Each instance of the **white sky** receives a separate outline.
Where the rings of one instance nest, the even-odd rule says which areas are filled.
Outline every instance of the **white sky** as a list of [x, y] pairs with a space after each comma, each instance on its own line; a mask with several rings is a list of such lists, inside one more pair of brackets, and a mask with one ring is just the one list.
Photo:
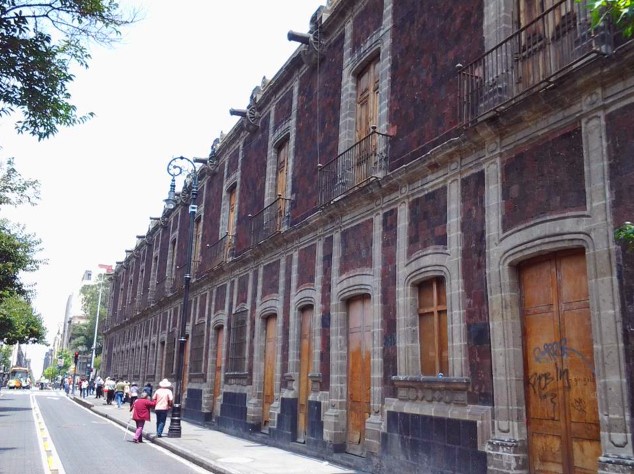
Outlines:
[[[0, 119], [0, 160], [14, 156], [17, 168], [24, 178], [40, 180], [42, 201], [35, 208], [3, 209], [0, 215], [23, 224], [43, 241], [40, 257], [49, 260], [38, 272], [25, 275], [22, 280], [35, 283], [37, 293], [34, 305], [45, 321], [51, 343], [63, 319], [67, 298], [80, 284], [84, 270], [125, 259], [125, 250], [135, 247], [136, 235], [147, 232], [150, 217], [161, 214], [170, 179], [166, 171], [167, 162], [174, 156], [207, 157], [212, 141], [223, 131], [227, 133], [238, 121], [228, 113], [230, 108], [246, 108], [253, 88], [260, 84], [262, 77], [272, 78], [299, 45], [288, 41], [286, 35], [289, 30], [307, 32], [311, 15], [327, 0], [233, 0], [227, 1], [181, 0], [177, 3], [160, 0], [119, 0], [123, 8], [141, 7], [143, 19], [124, 30], [121, 42], [110, 48], [93, 47], [89, 70], [78, 69], [71, 90], [73, 102], [81, 113], [92, 111], [97, 116], [85, 124], [62, 130], [54, 137], [42, 142], [30, 137], [14, 134], [12, 117]], [[35, 377], [39, 377], [45, 350], [43, 346], [27, 346]]]

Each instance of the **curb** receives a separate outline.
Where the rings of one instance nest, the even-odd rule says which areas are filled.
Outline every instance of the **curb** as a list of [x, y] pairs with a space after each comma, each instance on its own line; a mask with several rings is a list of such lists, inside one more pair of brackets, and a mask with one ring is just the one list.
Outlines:
[[[155, 435], [146, 433], [142, 436], [147, 440], [198, 466], [216, 474], [240, 474], [240, 472], [222, 467], [190, 451], [180, 447], [175, 446], [162, 440]], [[80, 405], [90, 410], [94, 413], [116, 423], [134, 433], [134, 429], [130, 429], [128, 424], [116, 418], [104, 413], [94, 410], [94, 405], [87, 400], [70, 395], [69, 398]]]

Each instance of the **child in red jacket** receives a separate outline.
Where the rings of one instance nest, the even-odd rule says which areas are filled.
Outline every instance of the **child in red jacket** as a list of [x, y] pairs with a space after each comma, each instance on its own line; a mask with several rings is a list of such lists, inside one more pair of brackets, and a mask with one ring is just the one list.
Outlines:
[[136, 443], [142, 443], [142, 434], [144, 425], [146, 421], [150, 421], [150, 409], [155, 406], [156, 402], [149, 399], [148, 400], [147, 393], [141, 392], [138, 399], [131, 405], [130, 409], [132, 412], [132, 418], [136, 423], [136, 429], [133, 441]]

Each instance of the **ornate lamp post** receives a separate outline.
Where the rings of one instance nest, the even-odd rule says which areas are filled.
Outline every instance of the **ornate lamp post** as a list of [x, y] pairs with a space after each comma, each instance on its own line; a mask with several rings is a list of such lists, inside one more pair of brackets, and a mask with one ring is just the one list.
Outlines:
[[187, 257], [184, 277], [183, 300], [180, 321], [179, 342], [176, 364], [176, 378], [174, 386], [174, 400], [168, 432], [168, 438], [181, 438], [181, 407], [183, 370], [186, 340], [186, 327], [189, 308], [189, 290], [190, 286], [194, 233], [195, 218], [197, 210], [196, 200], [198, 191], [198, 177], [195, 162], [187, 158], [181, 156], [172, 159], [168, 164], [167, 171], [172, 178], [168, 197], [165, 201], [166, 208], [171, 209], [176, 206], [175, 178], [186, 172], [191, 184], [191, 190], [189, 196], [189, 223], [187, 247]]

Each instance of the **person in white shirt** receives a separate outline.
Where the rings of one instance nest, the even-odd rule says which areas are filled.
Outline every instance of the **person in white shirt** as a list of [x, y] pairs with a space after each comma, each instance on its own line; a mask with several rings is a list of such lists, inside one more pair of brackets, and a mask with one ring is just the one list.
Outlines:
[[168, 411], [171, 407], [173, 403], [173, 395], [170, 388], [172, 384], [166, 379], [164, 379], [159, 382], [159, 388], [153, 393], [152, 399], [156, 401], [155, 410], [157, 421], [157, 437], [161, 437], [164, 429], [167, 417]]

